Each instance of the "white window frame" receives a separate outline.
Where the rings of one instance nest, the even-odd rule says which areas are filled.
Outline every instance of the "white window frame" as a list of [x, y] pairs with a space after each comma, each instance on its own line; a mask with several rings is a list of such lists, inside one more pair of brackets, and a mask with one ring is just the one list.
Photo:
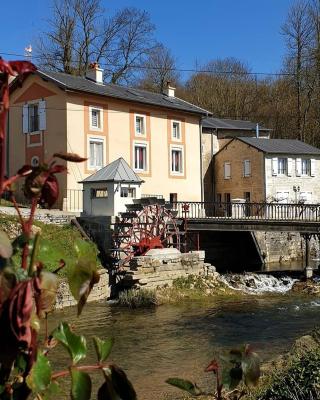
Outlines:
[[[231, 162], [227, 161], [225, 163], [224, 161], [223, 168], [223, 175], [225, 180], [230, 180], [231, 178]], [[226, 175], [226, 165], [229, 165], [229, 176]]]
[[[146, 142], [142, 142], [134, 141], [133, 144], [133, 159], [132, 157], [133, 163], [133, 167], [134, 171], [141, 173], [148, 173], [149, 171], [149, 144]], [[146, 153], [145, 168], [142, 169], [138, 168], [135, 167], [135, 160], [136, 162], [135, 153], [136, 147], [145, 147], [146, 149]]]
[[[248, 178], [246, 177], [251, 177], [252, 173], [251, 166], [251, 161], [250, 159], [247, 159], [243, 160], [243, 177]], [[246, 165], [248, 165], [248, 173], [246, 170]]]
[[[90, 170], [94, 171], [104, 166], [106, 162], [106, 146], [105, 137], [103, 136], [88, 135], [87, 140], [87, 159], [88, 157], [87, 164], [87, 169]], [[102, 155], [103, 157], [102, 162], [102, 166], [94, 166], [90, 165], [90, 144], [91, 140], [93, 142], [102, 142], [103, 149], [102, 150]]]
[[[103, 108], [98, 106], [89, 106], [89, 122], [90, 130], [95, 131], [103, 131], [103, 112]], [[96, 127], [92, 125], [92, 111], [95, 110], [100, 112], [100, 127]]]
[[[288, 176], [288, 158], [284, 157], [279, 157], [278, 160], [278, 168], [277, 175], [280, 176]], [[284, 172], [281, 172], [280, 169], [280, 160], [284, 160], [285, 166], [284, 164], [285, 169]]]
[[[171, 125], [171, 136], [172, 140], [181, 142], [182, 140], [182, 126], [181, 121], [176, 120], [172, 120]], [[179, 137], [175, 137], [173, 133], [174, 131], [173, 126], [174, 128], [174, 124], [178, 124], [179, 128]]]
[[[120, 189], [120, 197], [123, 198], [136, 198], [136, 194], [137, 190], [136, 190], [137, 188], [136, 187], [122, 186]], [[127, 191], [129, 193], [131, 190], [133, 195], [131, 196], [124, 196], [122, 195], [124, 191]]]
[[[183, 176], [184, 174], [184, 146], [174, 145], [170, 145], [170, 174], [174, 176]], [[173, 171], [172, 168], [172, 152], [174, 151], [181, 151], [181, 171]]]
[[[301, 161], [301, 176], [305, 177], [307, 176], [311, 176], [311, 159], [306, 158], [302, 158]], [[306, 173], [304, 173], [304, 169], [303, 166], [304, 162], [307, 162], [307, 169]]]
[[[134, 128], [135, 136], [140, 136], [145, 137], [146, 135], [146, 115], [142, 114], [134, 114]], [[141, 133], [137, 132], [136, 126], [137, 118], [142, 118], [143, 122], [143, 132]]]

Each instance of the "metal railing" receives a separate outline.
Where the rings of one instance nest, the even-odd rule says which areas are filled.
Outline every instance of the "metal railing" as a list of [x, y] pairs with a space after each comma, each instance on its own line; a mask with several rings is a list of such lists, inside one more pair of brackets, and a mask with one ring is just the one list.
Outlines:
[[77, 189], [67, 189], [67, 194], [65, 207], [66, 211], [73, 212], [82, 212], [83, 210], [83, 190]]
[[163, 195], [155, 194], [156, 195], [150, 194], [143, 194], [142, 193], [141, 198], [152, 198], [163, 199]]
[[223, 202], [174, 202], [173, 209], [177, 211], [177, 216], [181, 218], [196, 219], [214, 219], [243, 220], [258, 220], [265, 221], [274, 220], [295, 221], [316, 222], [320, 222], [320, 204], [308, 204], [296, 203], [298, 204], [289, 203], [285, 204], [281, 203], [252, 203], [247, 202], [243, 203]]

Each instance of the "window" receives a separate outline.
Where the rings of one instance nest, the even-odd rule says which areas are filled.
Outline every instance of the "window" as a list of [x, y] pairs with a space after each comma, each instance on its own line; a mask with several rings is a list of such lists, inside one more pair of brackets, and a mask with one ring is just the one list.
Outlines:
[[178, 194], [176, 193], [170, 193], [169, 198], [170, 203], [174, 203], [178, 201]]
[[121, 193], [120, 195], [121, 197], [134, 198], [136, 197], [136, 188], [122, 187], [121, 188]]
[[229, 162], [225, 162], [224, 165], [224, 179], [230, 179], [231, 177], [231, 163]]
[[222, 194], [221, 193], [217, 193], [216, 196], [216, 200], [220, 207], [221, 207], [222, 199]]
[[38, 104], [31, 104], [28, 106], [29, 124], [29, 132], [35, 132], [39, 131], [39, 115]]
[[183, 172], [183, 152], [182, 148], [172, 148], [171, 151], [171, 173], [176, 174], [182, 174]]
[[136, 135], [145, 135], [145, 116], [141, 115], [136, 115], [135, 118], [135, 131]]
[[108, 197], [108, 193], [107, 188], [100, 188], [96, 189], [91, 189], [91, 197], [94, 198], [106, 198]]
[[147, 145], [141, 144], [136, 144], [134, 147], [134, 166], [135, 170], [140, 171], [146, 171], [147, 169]]
[[102, 108], [96, 107], [89, 107], [90, 123], [90, 129], [93, 130], [101, 130], [103, 129]]
[[249, 160], [244, 160], [243, 163], [243, 176], [246, 177], [250, 177], [251, 175], [251, 161]]
[[301, 162], [301, 175], [308, 176], [311, 174], [311, 160], [309, 159], [302, 159]]
[[40, 101], [27, 104], [23, 105], [22, 117], [23, 133], [36, 133], [46, 130], [46, 100], [40, 100]]
[[287, 159], [285, 158], [278, 158], [278, 174], [281, 175], [287, 175], [287, 168], [288, 164], [287, 163]]
[[173, 121], [172, 124], [172, 138], [176, 140], [181, 140], [181, 123], [178, 121]]
[[102, 168], [103, 166], [103, 139], [94, 138], [90, 138], [89, 141], [89, 167], [93, 169], [98, 168]]

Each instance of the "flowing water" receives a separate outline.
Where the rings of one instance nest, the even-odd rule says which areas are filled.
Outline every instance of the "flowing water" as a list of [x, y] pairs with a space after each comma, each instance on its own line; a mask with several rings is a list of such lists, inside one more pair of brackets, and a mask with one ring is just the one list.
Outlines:
[[[241, 296], [208, 299], [204, 301], [185, 301], [178, 305], [165, 305], [152, 309], [129, 310], [105, 303], [87, 304], [79, 320], [75, 316], [76, 310], [71, 307], [53, 315], [50, 322], [52, 329], [56, 321], [62, 319], [76, 325], [76, 331], [89, 337], [95, 335], [104, 338], [111, 336], [116, 337], [111, 359], [123, 367], [134, 384], [140, 399], [164, 399], [166, 393], [178, 393], [164, 382], [167, 378], [177, 376], [195, 380], [207, 387], [212, 377], [203, 373], [204, 368], [212, 358], [223, 351], [249, 342], [263, 359], [267, 360], [289, 349], [295, 339], [320, 324], [320, 299], [280, 293], [262, 295], [248, 294]], [[55, 348], [51, 353], [57, 368], [65, 368], [67, 359], [63, 350]], [[89, 361], [95, 361], [92, 345], [89, 349]], [[288, 288], [292, 283], [276, 283], [276, 289], [283, 286]]]

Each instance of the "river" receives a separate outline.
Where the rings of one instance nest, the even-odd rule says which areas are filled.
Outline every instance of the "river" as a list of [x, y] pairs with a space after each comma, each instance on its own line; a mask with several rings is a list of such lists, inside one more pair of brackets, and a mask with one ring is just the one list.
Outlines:
[[[165, 305], [152, 309], [129, 310], [105, 303], [87, 304], [80, 318], [76, 318], [76, 308], [68, 308], [55, 314], [50, 319], [50, 327], [53, 328], [55, 321], [64, 320], [75, 325], [77, 333], [85, 334], [88, 338], [94, 335], [104, 338], [112, 335], [116, 340], [111, 356], [112, 360], [124, 368], [136, 389], [140, 400], [164, 399], [167, 393], [176, 394], [175, 389], [168, 386], [164, 381], [169, 377], [178, 376], [195, 380], [208, 387], [212, 377], [204, 374], [203, 370], [210, 360], [230, 348], [244, 344], [250, 343], [263, 360], [267, 360], [289, 349], [294, 340], [320, 323], [320, 300], [289, 294], [266, 294], [264, 295], [247, 295], [235, 298], [212, 298], [205, 301], [185, 301], [178, 305]], [[64, 350], [55, 348], [52, 353], [57, 368], [66, 368], [66, 359]], [[90, 340], [88, 361], [94, 361], [93, 347]]]

